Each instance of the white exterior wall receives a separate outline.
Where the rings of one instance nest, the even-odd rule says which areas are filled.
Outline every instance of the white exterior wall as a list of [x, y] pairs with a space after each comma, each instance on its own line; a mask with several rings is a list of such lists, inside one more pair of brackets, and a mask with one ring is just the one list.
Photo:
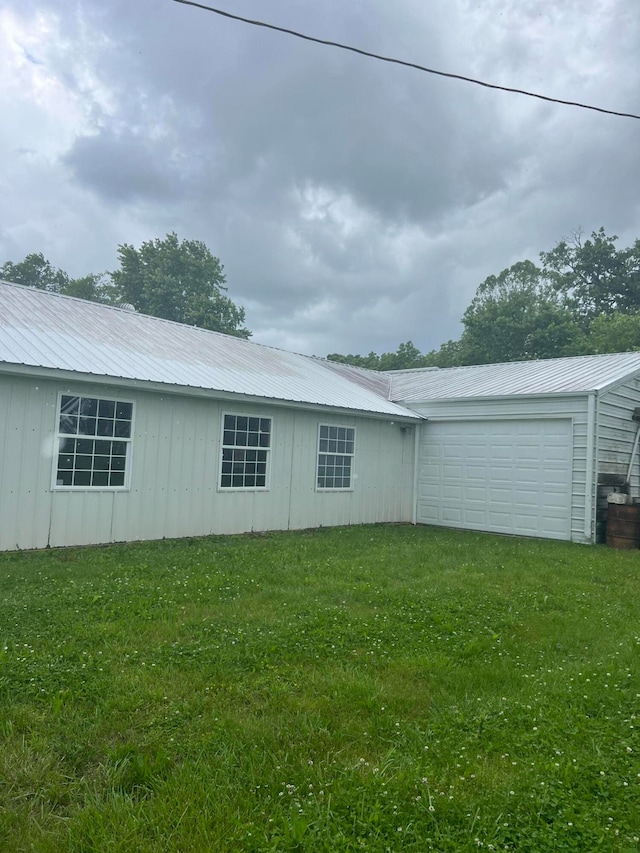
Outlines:
[[[367, 523], [412, 521], [413, 505], [414, 435], [384, 420], [263, 404], [258, 405], [143, 391], [134, 388], [45, 380], [0, 375], [0, 550], [86, 544], [186, 536]], [[125, 491], [51, 489], [58, 399], [59, 392], [133, 401], [135, 405], [130, 488]], [[220, 491], [218, 487], [222, 412], [272, 417], [272, 445], [268, 491]], [[356, 427], [353, 491], [319, 492], [315, 490], [318, 425], [324, 423]]]
[[[536, 419], [554, 417], [568, 418], [572, 421], [573, 444], [573, 468], [571, 504], [571, 540], [578, 542], [593, 542], [594, 511], [591, 507], [595, 490], [594, 477], [589, 485], [589, 501], [587, 497], [588, 464], [587, 459], [590, 453], [593, 466], [594, 445], [588, 451], [588, 399], [586, 395], [536, 398], [518, 397], [488, 400], [477, 398], [470, 400], [412, 403], [412, 409], [427, 419], [442, 421], [462, 419], [473, 420], [494, 419]], [[419, 450], [418, 467], [418, 482], [421, 476], [420, 469], [421, 463]], [[429, 429], [428, 421], [420, 427], [421, 432]]]
[[[602, 394], [598, 401], [598, 474], [612, 474], [626, 477], [630, 462], [633, 445], [640, 423], [632, 420], [633, 409], [640, 407], [640, 378], [635, 377]], [[640, 496], [640, 449], [639, 447], [631, 473], [631, 495]]]

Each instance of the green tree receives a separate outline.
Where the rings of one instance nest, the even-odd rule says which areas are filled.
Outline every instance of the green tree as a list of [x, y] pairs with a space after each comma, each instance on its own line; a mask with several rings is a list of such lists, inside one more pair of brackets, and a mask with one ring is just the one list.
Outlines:
[[328, 355], [327, 359], [332, 361], [380, 371], [408, 369], [427, 366], [426, 358], [410, 340], [400, 344], [396, 352], [387, 352], [380, 355], [372, 352], [367, 356], [363, 356], [351, 354], [345, 355], [334, 353]]
[[583, 354], [595, 354], [636, 351], [640, 351], [640, 311], [633, 313], [600, 314], [591, 323], [588, 334], [583, 336], [582, 350]]
[[496, 276], [489, 276], [478, 288], [475, 296], [463, 316], [464, 331], [460, 343], [459, 352], [461, 364], [474, 364], [554, 357], [571, 353], [575, 348], [580, 336], [580, 328], [569, 309], [545, 281], [539, 268], [530, 261], [520, 261]]
[[191, 240], [180, 241], [174, 232], [164, 238], [145, 242], [137, 249], [127, 243], [118, 247], [120, 269], [111, 274], [114, 297], [121, 303], [131, 303], [139, 312], [245, 338], [252, 334], [244, 326], [245, 312], [227, 297], [223, 267], [218, 258], [214, 257], [203, 242]]
[[91, 274], [77, 279], [70, 278], [66, 272], [60, 269], [56, 269], [41, 253], [33, 253], [26, 256], [23, 261], [15, 264], [9, 261], [5, 262], [0, 268], [0, 278], [11, 282], [87, 300], [101, 302], [110, 302], [109, 288], [102, 275]]
[[69, 276], [63, 271], [52, 266], [42, 253], [31, 253], [25, 257], [23, 261], [14, 264], [10, 261], [5, 262], [0, 268], [0, 278], [10, 282], [53, 292], [63, 292], [69, 281]]
[[586, 330], [596, 317], [617, 312], [630, 313], [640, 309], [640, 239], [633, 246], [619, 250], [615, 244], [618, 236], [607, 236], [603, 227], [592, 233], [590, 239], [583, 240], [581, 232], [577, 231], [570, 240], [561, 240], [551, 251], [541, 253], [544, 275]]

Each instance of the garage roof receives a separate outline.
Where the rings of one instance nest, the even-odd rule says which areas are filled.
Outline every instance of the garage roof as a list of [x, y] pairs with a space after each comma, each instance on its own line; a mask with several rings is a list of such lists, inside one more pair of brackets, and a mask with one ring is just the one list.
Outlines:
[[0, 286], [0, 364], [69, 371], [78, 375], [154, 382], [186, 388], [195, 388], [294, 403], [306, 404], [416, 420], [416, 414], [392, 402], [372, 384], [361, 385], [330, 369], [325, 361], [257, 344], [238, 338], [95, 303], [3, 282]]
[[622, 353], [471, 366], [436, 370], [422, 369], [388, 372], [391, 384], [390, 399], [407, 403], [431, 400], [528, 395], [533, 396], [553, 394], [586, 393], [604, 390], [640, 372], [640, 353]]

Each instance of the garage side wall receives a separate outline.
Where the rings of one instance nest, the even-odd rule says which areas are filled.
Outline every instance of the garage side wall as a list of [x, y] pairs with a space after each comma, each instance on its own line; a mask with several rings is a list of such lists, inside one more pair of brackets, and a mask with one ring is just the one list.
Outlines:
[[[424, 417], [435, 422], [475, 421], [492, 423], [516, 420], [538, 420], [561, 419], [569, 423], [571, 447], [571, 458], [568, 466], [570, 481], [570, 520], [566, 538], [579, 542], [592, 542], [591, 535], [586, 533], [585, 515], [588, 511], [586, 498], [588, 473], [587, 456], [588, 437], [587, 433], [588, 405], [586, 396], [566, 396], [555, 398], [509, 398], [489, 400], [475, 399], [462, 401], [411, 403], [411, 408]], [[428, 475], [422, 459], [418, 456], [417, 521], [426, 521], [420, 510], [420, 497], [422, 485], [427, 482]], [[421, 426], [421, 436], [428, 436], [429, 422], [428, 422]], [[426, 439], [421, 439], [421, 450]]]
[[[323, 412], [148, 392], [130, 388], [84, 383], [71, 384], [0, 375], [0, 550], [23, 549], [175, 537], [380, 522], [411, 521], [413, 509], [414, 435], [385, 420]], [[134, 402], [130, 487], [125, 490], [74, 489], [63, 490], [52, 488], [59, 393]], [[220, 490], [219, 479], [223, 413], [271, 418], [272, 433], [267, 490]], [[320, 424], [356, 427], [353, 467], [353, 488], [349, 491], [316, 491], [316, 477], [318, 430]]]
[[[640, 424], [632, 419], [634, 409], [640, 406], [640, 379], [636, 377], [606, 392], [598, 400], [598, 478], [600, 482], [608, 477], [613, 481], [617, 477], [624, 480], [627, 474], [636, 433]], [[630, 491], [633, 496], [640, 496], [640, 447], [631, 471]]]

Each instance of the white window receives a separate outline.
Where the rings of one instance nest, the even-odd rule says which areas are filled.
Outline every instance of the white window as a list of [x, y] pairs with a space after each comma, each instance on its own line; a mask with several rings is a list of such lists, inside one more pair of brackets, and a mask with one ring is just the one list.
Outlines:
[[318, 458], [317, 471], [317, 489], [350, 489], [352, 485], [352, 473], [355, 443], [355, 428], [321, 424], [319, 428]]
[[259, 417], [229, 414], [224, 414], [223, 419], [223, 435], [220, 480], [220, 489], [263, 489], [267, 487], [268, 463], [271, 444], [271, 419]]
[[55, 467], [55, 486], [66, 488], [124, 488], [128, 486], [130, 452], [132, 433], [133, 403], [108, 399], [63, 394], [60, 398]]

